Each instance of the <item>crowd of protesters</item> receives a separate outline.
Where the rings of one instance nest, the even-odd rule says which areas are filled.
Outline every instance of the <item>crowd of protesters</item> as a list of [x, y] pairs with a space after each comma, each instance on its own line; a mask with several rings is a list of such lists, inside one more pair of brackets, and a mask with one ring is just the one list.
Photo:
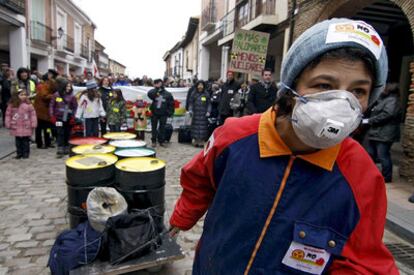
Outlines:
[[[60, 76], [58, 72], [52, 69], [42, 75], [35, 70], [30, 71], [25, 68], [19, 68], [16, 73], [6, 64], [1, 64], [0, 81], [1, 89], [0, 106], [4, 127], [11, 129], [10, 134], [15, 137], [17, 158], [28, 158], [30, 154], [30, 143], [35, 132], [35, 142], [38, 149], [57, 148], [57, 158], [69, 154], [69, 140], [75, 125], [83, 125], [83, 135], [88, 136], [104, 136], [107, 131], [118, 132], [126, 128], [127, 116], [125, 100], [118, 86], [147, 86], [153, 88], [147, 93], [152, 102], [147, 110], [147, 104], [140, 96], [134, 104], [129, 116], [133, 118], [133, 127], [139, 139], [144, 140], [148, 119], [152, 126], [151, 137], [152, 147], [163, 146], [169, 141], [166, 131], [168, 119], [174, 115], [174, 97], [164, 88], [188, 88], [185, 108], [187, 113], [193, 146], [202, 147], [214, 130], [229, 118], [238, 117], [264, 112], [273, 105], [277, 97], [278, 88], [272, 78], [272, 72], [269, 68], [262, 71], [261, 79], [253, 79], [249, 82], [237, 80], [234, 72], [228, 70], [225, 80], [187, 80], [172, 78], [157, 79], [153, 80], [145, 76], [132, 80], [123, 74], [106, 76], [100, 79], [95, 78], [91, 71], [81, 76]], [[390, 83], [377, 101], [369, 107], [361, 126], [355, 133], [355, 139], [363, 143], [374, 160], [381, 165], [385, 182], [392, 182], [392, 163], [390, 152], [392, 144], [399, 140], [399, 124], [401, 120], [401, 108], [398, 103], [398, 84]], [[73, 85], [86, 88], [77, 98], [73, 91]]]

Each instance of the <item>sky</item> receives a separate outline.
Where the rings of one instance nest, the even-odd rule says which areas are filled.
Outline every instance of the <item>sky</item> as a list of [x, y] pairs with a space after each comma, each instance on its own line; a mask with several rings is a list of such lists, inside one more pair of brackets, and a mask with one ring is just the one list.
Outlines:
[[187, 29], [189, 18], [193, 16], [200, 16], [201, 12], [201, 0], [85, 0], [71, 0], [83, 11], [84, 11], [97, 27], [95, 31], [95, 39], [105, 47], [105, 51], [111, 58], [116, 60], [127, 67], [127, 74], [131, 77], [141, 77], [145, 74], [153, 78], [159, 78], [163, 77], [165, 70], [165, 63], [162, 58], [166, 51], [172, 48], [185, 34]]

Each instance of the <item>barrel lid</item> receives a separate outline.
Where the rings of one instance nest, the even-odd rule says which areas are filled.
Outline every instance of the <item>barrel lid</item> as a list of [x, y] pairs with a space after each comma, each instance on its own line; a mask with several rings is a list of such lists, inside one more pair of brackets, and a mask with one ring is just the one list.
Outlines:
[[165, 162], [161, 160], [156, 158], [144, 157], [136, 157], [134, 158], [129, 158], [121, 160], [116, 163], [116, 168], [122, 171], [131, 172], [148, 172], [155, 171], [161, 169], [165, 167]]
[[155, 150], [148, 148], [134, 148], [130, 149], [121, 149], [116, 151], [115, 154], [115, 155], [123, 157], [147, 157], [155, 154]]
[[107, 139], [118, 140], [125, 140], [132, 139], [136, 138], [136, 134], [131, 133], [127, 132], [112, 132], [104, 135], [103, 137]]
[[73, 148], [72, 151], [73, 152], [76, 154], [97, 154], [108, 153], [112, 153], [114, 152], [116, 148], [114, 146], [108, 145], [104, 145], [96, 144], [98, 145], [91, 144], [87, 144], [85, 145], [80, 145]]
[[77, 155], [70, 158], [66, 160], [66, 166], [67, 166], [74, 169], [83, 170], [97, 169], [107, 167], [116, 163], [118, 159], [115, 155], [111, 154], [88, 154], [84, 155]]
[[77, 145], [94, 144], [105, 144], [107, 141], [108, 140], [104, 138], [94, 137], [77, 137], [79, 138], [74, 138], [69, 140], [69, 144], [77, 146]]
[[147, 146], [145, 141], [137, 140], [114, 140], [110, 142], [110, 145], [114, 146], [118, 148], [134, 148]]

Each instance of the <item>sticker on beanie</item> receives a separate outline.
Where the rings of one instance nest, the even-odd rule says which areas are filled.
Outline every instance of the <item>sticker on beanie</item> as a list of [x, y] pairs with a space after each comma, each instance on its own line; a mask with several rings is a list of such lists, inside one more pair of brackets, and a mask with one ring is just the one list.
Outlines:
[[378, 34], [371, 26], [366, 23], [362, 21], [351, 21], [349, 22], [336, 23], [330, 24], [326, 38], [326, 43], [354, 42], [359, 44], [363, 46], [373, 53], [373, 54], [378, 60], [383, 46], [383, 42]]

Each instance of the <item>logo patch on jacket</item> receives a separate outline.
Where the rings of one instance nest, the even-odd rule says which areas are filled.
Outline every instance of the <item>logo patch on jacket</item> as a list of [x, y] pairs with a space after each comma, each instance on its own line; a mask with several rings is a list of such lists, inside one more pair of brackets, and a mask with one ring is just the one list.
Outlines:
[[329, 261], [330, 255], [326, 250], [313, 247], [302, 244], [296, 242], [292, 242], [289, 248], [282, 261], [282, 263], [294, 269], [306, 272], [313, 274], [322, 274], [323, 271], [328, 261]]

